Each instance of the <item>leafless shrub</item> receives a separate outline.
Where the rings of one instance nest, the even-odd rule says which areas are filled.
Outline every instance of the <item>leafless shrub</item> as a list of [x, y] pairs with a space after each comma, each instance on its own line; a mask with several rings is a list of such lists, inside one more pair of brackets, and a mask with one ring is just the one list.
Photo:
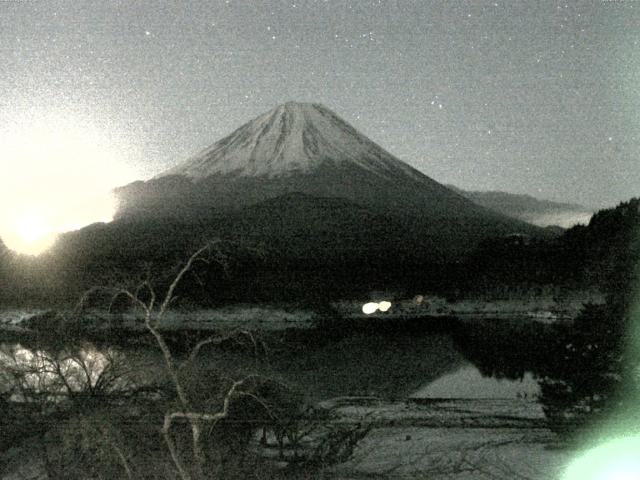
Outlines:
[[[279, 446], [280, 457], [284, 458], [285, 447], [293, 452], [293, 459], [308, 466], [344, 460], [368, 430], [363, 424], [354, 429], [326, 426], [330, 418], [323, 413], [305, 407], [301, 395], [277, 381], [256, 375], [228, 379], [223, 372], [205, 371], [196, 364], [202, 350], [233, 341], [247, 344], [256, 355], [268, 350], [251, 332], [244, 330], [213, 334], [197, 341], [186, 355], [173, 354], [161, 324], [176, 297], [179, 285], [197, 264], [217, 263], [226, 266], [226, 257], [218, 251], [219, 242], [211, 242], [195, 252], [180, 269], [162, 295], [157, 294], [155, 285], [147, 278], [132, 286], [96, 287], [84, 293], [76, 309], [75, 322], [81, 324], [84, 308], [98, 298], [108, 301], [109, 308], [125, 300], [131, 304], [162, 355], [164, 372], [173, 394], [144, 403], [149, 398], [135, 395], [150, 387], [135, 379], [136, 367], [115, 349], [98, 350], [83, 343], [50, 351], [12, 347], [0, 354], [0, 374], [10, 378], [11, 390], [6, 395], [16, 395], [26, 402], [41, 402], [44, 408], [60, 404], [59, 398], [84, 406], [67, 414], [49, 434], [47, 461], [50, 477], [71, 479], [132, 478], [195, 480], [236, 475], [245, 479], [250, 472], [243, 469], [247, 446], [255, 430], [261, 427], [272, 432]], [[299, 458], [302, 442], [313, 438], [309, 453]], [[229, 457], [240, 459], [232, 468], [227, 466]], [[115, 398], [130, 400], [123, 402], [111, 402]]]
[[138, 372], [123, 353], [113, 348], [99, 349], [89, 344], [73, 345], [60, 349], [50, 350], [45, 347], [27, 348], [15, 344], [3, 346], [0, 350], [0, 384], [5, 388], [4, 395], [16, 401], [40, 405], [43, 410], [68, 401], [76, 401], [80, 399], [131, 395], [141, 388], [138, 378]]
[[[251, 339], [254, 345], [257, 345], [250, 332], [242, 331], [224, 335], [220, 334], [213, 335], [198, 342], [184, 360], [180, 361], [173, 354], [161, 330], [161, 323], [169, 308], [176, 299], [176, 291], [181, 282], [197, 263], [208, 263], [214, 262], [226, 266], [226, 256], [217, 248], [221, 242], [215, 240], [196, 251], [179, 271], [168, 287], [163, 297], [159, 298], [150, 280], [143, 281], [131, 289], [98, 287], [86, 292], [79, 304], [79, 311], [93, 294], [111, 292], [111, 306], [122, 296], [129, 300], [142, 317], [146, 329], [153, 337], [163, 356], [166, 371], [175, 390], [176, 403], [165, 413], [161, 432], [176, 470], [182, 480], [191, 480], [204, 478], [207, 461], [203, 439], [207, 430], [211, 431], [222, 421], [229, 417], [232, 403], [240, 398], [248, 397], [260, 403], [268, 411], [269, 405], [261, 400], [250, 388], [258, 377], [252, 376], [229, 381], [219, 403], [215, 409], [201, 403], [190, 393], [183, 372], [192, 366], [200, 351], [206, 346], [219, 345], [229, 338], [241, 335]], [[190, 455], [178, 444], [173, 429], [176, 424], [188, 425], [190, 432]], [[185, 454], [190, 458], [185, 460]]]

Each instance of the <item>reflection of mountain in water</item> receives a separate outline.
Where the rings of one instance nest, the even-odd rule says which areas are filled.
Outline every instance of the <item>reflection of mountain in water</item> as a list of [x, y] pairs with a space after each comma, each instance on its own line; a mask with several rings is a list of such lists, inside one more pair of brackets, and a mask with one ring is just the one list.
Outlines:
[[435, 380], [428, 383], [411, 395], [411, 398], [440, 399], [492, 399], [535, 398], [540, 394], [540, 387], [530, 372], [526, 372], [520, 380], [501, 379], [484, 376], [473, 364], [468, 364], [451, 373], [446, 374]]
[[[466, 361], [455, 348], [452, 340], [448, 335], [434, 334], [417, 336], [403, 335], [390, 336], [376, 333], [364, 334], [350, 335], [336, 341], [301, 345], [297, 348], [291, 345], [279, 352], [272, 352], [267, 365], [258, 366], [260, 373], [276, 378], [302, 389], [310, 399], [320, 400], [343, 396], [374, 396], [390, 400], [405, 399], [423, 385], [463, 365]], [[223, 356], [208, 357], [219, 367], [246, 372], [246, 358], [228, 353]]]
[[[391, 332], [362, 331], [329, 341], [305, 342], [299, 345], [289, 344], [279, 352], [272, 352], [267, 366], [260, 367], [261, 373], [278, 378], [290, 384], [299, 386], [309, 397], [319, 400], [342, 396], [374, 396], [388, 400], [412, 398], [509, 399], [537, 397], [539, 388], [530, 370], [519, 364], [508, 377], [501, 373], [506, 369], [501, 363], [508, 355], [493, 351], [494, 359], [489, 361], [491, 355], [486, 355], [479, 364], [475, 363], [477, 356], [472, 355], [468, 357], [466, 352], [451, 335], [436, 332], [399, 330]], [[226, 353], [224, 358], [215, 358], [216, 363], [223, 362], [224, 368], [243, 369], [243, 358]]]
[[486, 377], [504, 378], [514, 380], [520, 380], [530, 371], [537, 379], [552, 374], [557, 352], [556, 342], [558, 338], [556, 326], [541, 324], [537, 322], [520, 322], [516, 320], [511, 321], [502, 319], [496, 320], [487, 319], [481, 322], [467, 322], [458, 326], [453, 333], [456, 348], [463, 353], [464, 357], [472, 364]]
[[[232, 378], [240, 378], [249, 373], [256, 373], [280, 380], [304, 392], [310, 401], [345, 396], [374, 396], [384, 400], [403, 400], [408, 398], [447, 399], [498, 399], [535, 398], [540, 390], [533, 376], [539, 374], [539, 359], [529, 354], [513, 335], [499, 334], [498, 324], [466, 325], [464, 329], [452, 328], [450, 320], [448, 329], [440, 330], [420, 322], [376, 322], [372, 320], [347, 332], [341, 324], [334, 333], [330, 327], [286, 333], [272, 333], [267, 337], [268, 354], [263, 358], [257, 359], [238, 348], [211, 349], [202, 352], [198, 359], [201, 369], [217, 370]], [[137, 346], [135, 351], [127, 349], [126, 356], [146, 356], [157, 358], [158, 354], [155, 349], [140, 350]], [[525, 334], [520, 340], [530, 339]]]

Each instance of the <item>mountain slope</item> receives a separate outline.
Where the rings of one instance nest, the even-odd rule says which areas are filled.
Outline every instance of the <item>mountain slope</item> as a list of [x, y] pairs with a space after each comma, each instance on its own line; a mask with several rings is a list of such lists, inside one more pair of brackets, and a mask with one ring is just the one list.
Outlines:
[[290, 102], [279, 106], [242, 126], [229, 135], [185, 162], [161, 174], [160, 176], [180, 175], [197, 180], [214, 175], [234, 174], [239, 176], [270, 177], [286, 176], [297, 173], [309, 173], [326, 164], [338, 167], [347, 165], [359, 167], [382, 177], [395, 177], [403, 175], [423, 180], [424, 175], [399, 160], [370, 140], [356, 131], [353, 127], [322, 105]]
[[121, 206], [118, 217], [175, 218], [203, 223], [213, 214], [239, 212], [242, 208], [296, 192], [319, 198], [342, 198], [377, 215], [388, 215], [410, 225], [423, 236], [457, 253], [467, 250], [483, 238], [518, 232], [538, 234], [539, 230], [531, 226], [475, 204], [401, 161], [357, 131], [331, 111], [319, 104], [302, 104], [290, 102], [256, 118], [190, 159], [146, 182], [137, 182], [117, 190]]
[[63, 235], [46, 257], [49, 275], [60, 288], [51, 296], [72, 298], [89, 286], [106, 284], [114, 277], [133, 278], [146, 271], [152, 278], [167, 279], [181, 261], [211, 238], [233, 240], [234, 274], [219, 285], [222, 271], [199, 272], [204, 288], [195, 278], [190, 286], [204, 296], [237, 300], [305, 297], [338, 298], [372, 289], [409, 288], [416, 280], [437, 282], [437, 267], [452, 261], [456, 262], [485, 240], [515, 233], [546, 235], [543, 230], [483, 208], [398, 160], [320, 105], [286, 104], [252, 121], [198, 155], [146, 182], [136, 182], [118, 189], [119, 210], [115, 220], [109, 224], [95, 225]]
[[136, 212], [159, 216], [165, 215], [192, 216], [206, 215], [213, 209], [234, 209], [293, 192], [300, 192], [315, 196], [347, 198], [364, 206], [373, 207], [380, 211], [412, 211], [421, 215], [426, 206], [429, 215], [482, 214], [478, 207], [390, 154], [321, 105], [290, 102], [256, 118], [185, 162], [160, 174], [149, 182], [136, 182], [117, 191], [122, 206], [121, 216]]
[[[198, 275], [202, 284], [192, 285], [196, 296], [204, 288], [216, 292], [216, 299], [238, 301], [290, 299], [312, 296], [316, 298], [339, 298], [359, 292], [407, 284], [407, 267], [423, 268], [425, 258], [433, 258], [438, 252], [433, 243], [419, 234], [423, 231], [410, 224], [371, 211], [344, 199], [291, 193], [197, 222], [175, 218], [151, 219], [144, 217], [121, 218], [109, 224], [97, 224], [79, 231], [67, 233], [47, 255], [55, 266], [56, 276], [67, 286], [81, 293], [86, 286], [106, 283], [115, 273], [122, 278], [135, 278], [143, 271], [150, 271], [153, 278], [171, 277], [170, 273], [177, 265], [208, 240], [214, 238], [229, 240], [231, 269], [225, 273]], [[190, 292], [182, 292], [180, 296], [191, 296]]]
[[568, 228], [576, 224], [587, 224], [594, 213], [587, 208], [580, 205], [568, 203], [562, 203], [539, 199], [529, 195], [518, 194], [496, 191], [466, 191], [448, 184], [448, 187], [477, 204], [484, 207], [506, 215], [541, 227], [556, 226]]

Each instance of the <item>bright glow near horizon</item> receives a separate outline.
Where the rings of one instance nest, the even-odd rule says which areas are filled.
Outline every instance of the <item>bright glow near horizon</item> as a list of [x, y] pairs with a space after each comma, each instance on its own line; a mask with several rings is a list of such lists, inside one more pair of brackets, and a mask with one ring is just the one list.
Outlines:
[[370, 302], [368, 303], [367, 303], [362, 306], [362, 310], [364, 314], [368, 315], [372, 314], [376, 312], [378, 308], [378, 304], [374, 302]]
[[0, 162], [2, 174], [0, 181], [0, 237], [7, 247], [17, 252], [36, 256], [51, 247], [59, 233], [77, 229], [92, 223], [112, 221], [117, 205], [112, 193], [113, 188], [133, 180], [133, 172], [126, 168], [117, 153], [110, 149], [103, 133], [94, 128], [87, 122], [74, 122], [64, 118], [44, 117], [36, 120], [18, 122], [10, 128], [0, 131]]
[[378, 308], [381, 312], [385, 312], [389, 310], [391, 306], [391, 302], [387, 301], [383, 301], [378, 304]]
[[391, 302], [385, 301], [380, 302], [371, 302], [367, 303], [362, 306], [362, 312], [367, 315], [373, 314], [377, 311], [386, 312], [391, 308]]
[[562, 480], [635, 480], [640, 479], [640, 437], [628, 437], [618, 439], [599, 446], [589, 451], [570, 465]]

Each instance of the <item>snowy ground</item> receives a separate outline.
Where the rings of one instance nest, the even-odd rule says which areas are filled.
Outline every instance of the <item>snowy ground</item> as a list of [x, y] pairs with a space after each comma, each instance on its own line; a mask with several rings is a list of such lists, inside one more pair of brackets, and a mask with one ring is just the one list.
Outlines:
[[[558, 480], [575, 452], [555, 447], [556, 437], [545, 425], [541, 409], [535, 402], [520, 400], [448, 400], [417, 404], [413, 402], [383, 403], [372, 398], [345, 397], [321, 403], [324, 407], [333, 408], [341, 422], [360, 425], [362, 421], [373, 423], [373, 427], [359, 443], [348, 461], [325, 470], [311, 478], [338, 480], [382, 479], [389, 480], [422, 479], [427, 480]], [[293, 453], [287, 450], [286, 457], [291, 458]], [[274, 461], [277, 457], [275, 450], [271, 454]], [[275, 440], [270, 438], [270, 442], [275, 449]], [[308, 438], [306, 443], [314, 443]]]
[[[287, 328], [310, 328], [318, 317], [313, 312], [300, 310], [285, 310], [276, 308], [245, 306], [237, 306], [225, 308], [190, 311], [169, 311], [160, 323], [161, 329], [170, 330], [246, 329], [255, 330], [283, 330]], [[97, 329], [116, 324], [134, 331], [144, 329], [141, 316], [134, 313], [112, 314], [101, 311], [88, 311], [86, 315], [86, 321], [94, 321]], [[35, 316], [45, 313], [45, 310], [5, 310], [0, 312], [0, 330], [24, 332], [26, 322]]]
[[413, 402], [359, 406], [345, 405], [337, 409], [346, 417], [356, 420], [364, 417], [374, 422], [375, 426], [360, 443], [349, 461], [333, 469], [329, 477], [343, 480], [367, 478], [402, 479], [414, 478], [425, 479], [456, 479], [552, 480], [560, 478], [561, 472], [570, 459], [571, 452], [553, 448], [556, 436], [545, 427], [544, 417], [540, 406], [534, 401], [504, 399], [506, 400], [454, 400], [434, 401], [419, 405]]
[[548, 445], [553, 439], [549, 432], [543, 429], [475, 428], [451, 428], [398, 427], [373, 430], [361, 443], [350, 461], [335, 468], [335, 478], [343, 480], [365, 478], [408, 479], [502, 479], [507, 480], [522, 479], [551, 480], [559, 478], [568, 456], [566, 452], [548, 449]]
[[34, 310], [19, 309], [0, 310], [0, 331], [17, 334], [21, 334], [28, 333], [29, 330], [25, 327], [25, 322], [36, 315], [44, 314], [46, 311], [33, 309]]
[[[376, 479], [481, 480], [558, 480], [572, 456], [572, 451], [555, 448], [556, 438], [546, 426], [542, 410], [535, 400], [513, 399], [408, 400], [404, 402], [384, 402], [373, 398], [343, 397], [322, 402], [321, 406], [334, 410], [340, 422], [351, 423], [369, 422], [373, 427], [360, 442], [347, 462], [323, 471], [310, 478], [344, 480]], [[0, 456], [0, 464], [5, 466], [0, 479], [5, 480], [45, 479], [42, 460], [37, 449], [30, 453], [24, 450], [13, 449]], [[274, 448], [272, 453], [275, 461], [275, 440], [271, 439]], [[292, 458], [292, 452], [286, 452], [286, 457]]]
[[39, 448], [33, 451], [29, 451], [23, 448], [12, 448], [7, 451], [0, 454], [0, 480], [49, 480], [45, 472], [45, 466], [44, 461], [39, 452]]

